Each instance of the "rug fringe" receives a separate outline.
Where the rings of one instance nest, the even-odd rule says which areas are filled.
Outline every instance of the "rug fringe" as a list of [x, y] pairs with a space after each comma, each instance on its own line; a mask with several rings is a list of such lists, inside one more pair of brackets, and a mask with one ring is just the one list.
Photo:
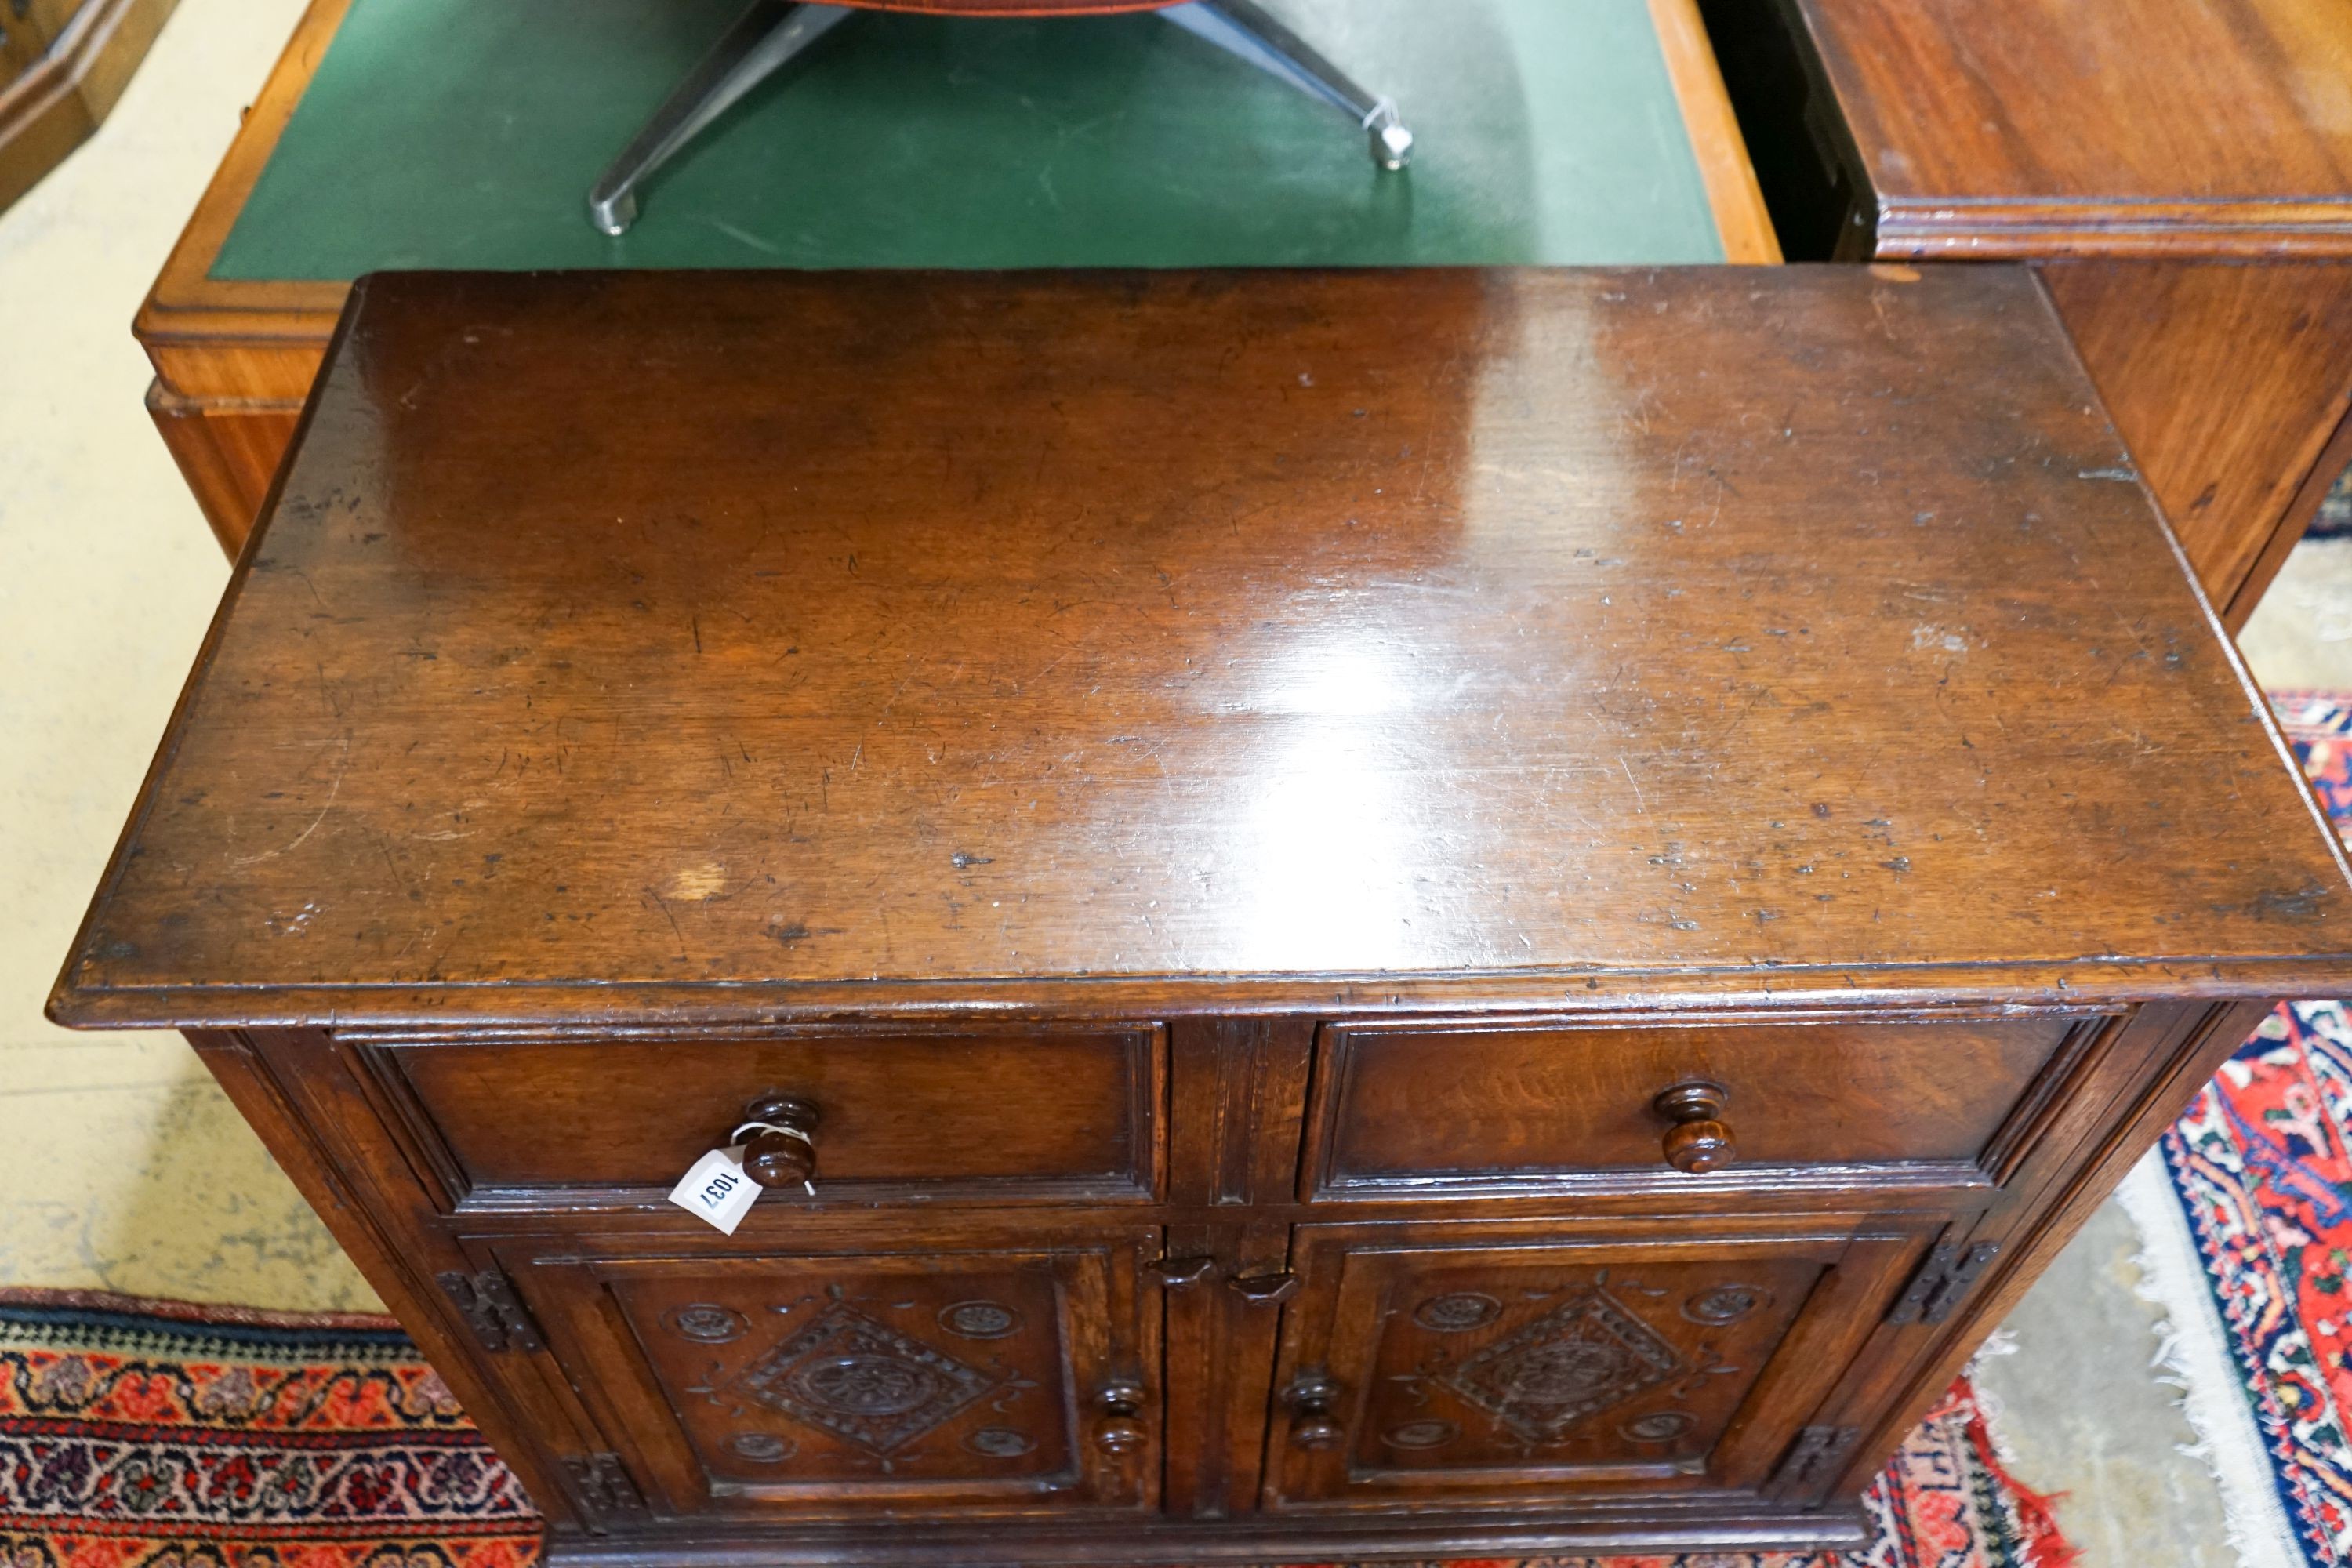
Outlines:
[[2163, 1313], [2157, 1328], [2158, 1346], [2152, 1363], [2181, 1394], [2178, 1402], [2198, 1440], [2181, 1451], [2202, 1461], [2216, 1478], [2222, 1503], [2226, 1538], [2243, 1568], [2312, 1568], [2277, 1495], [2273, 1471], [2211, 1293], [2211, 1286], [2158, 1149], [2151, 1149], [2133, 1168], [2116, 1194], [2139, 1235], [2137, 1297]]
[[113, 1311], [192, 1323], [303, 1330], [318, 1329], [393, 1332], [402, 1331], [396, 1320], [385, 1314], [347, 1311], [284, 1310], [230, 1304], [193, 1302], [177, 1299], [131, 1295], [103, 1289], [11, 1285], [0, 1287], [0, 1305]]
[[1976, 1407], [1984, 1417], [1982, 1429], [1988, 1452], [2006, 1466], [2018, 1463], [2018, 1458], [2004, 1431], [2006, 1410], [2003, 1401], [1979, 1376], [1985, 1362], [2019, 1354], [2021, 1348], [2014, 1330], [2003, 1325], [1991, 1332], [1964, 1365], [1963, 1375], [1969, 1380]]
[[1990, 1471], [2012, 1500], [2020, 1538], [2021, 1561], [2029, 1568], [2072, 1568], [2084, 1553], [2065, 1539], [2056, 1519], [2055, 1506], [2071, 1495], [2065, 1492], [2042, 1493], [2021, 1483], [2011, 1468], [2019, 1461], [2002, 1429], [2004, 1408], [2001, 1400], [1979, 1380], [1978, 1373], [1984, 1361], [2019, 1354], [2021, 1348], [2014, 1331], [2004, 1325], [1991, 1332], [1966, 1363], [1963, 1373], [1970, 1391], [1971, 1412], [1963, 1425]]
[[2083, 1559], [2083, 1550], [2067, 1541], [2056, 1519], [2055, 1505], [2070, 1495], [2063, 1492], [2042, 1494], [2021, 1483], [1998, 1451], [1998, 1441], [1985, 1414], [1980, 1411], [1969, 1416], [1967, 1426], [1989, 1468], [2011, 1500], [2020, 1532], [2020, 1552], [2026, 1568], [2072, 1568]]

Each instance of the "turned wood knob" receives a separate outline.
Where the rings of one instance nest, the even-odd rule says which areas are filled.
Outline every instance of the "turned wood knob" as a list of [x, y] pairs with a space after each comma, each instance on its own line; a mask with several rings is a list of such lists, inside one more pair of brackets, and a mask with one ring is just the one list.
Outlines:
[[1289, 1442], [1296, 1447], [1310, 1450], [1327, 1449], [1340, 1444], [1345, 1432], [1334, 1416], [1332, 1407], [1339, 1394], [1338, 1385], [1319, 1373], [1300, 1374], [1284, 1393], [1291, 1410]]
[[743, 1170], [761, 1186], [771, 1188], [811, 1185], [817, 1166], [814, 1135], [820, 1118], [817, 1107], [805, 1100], [791, 1097], [771, 1097], [756, 1100], [745, 1107], [744, 1123], [737, 1129], [738, 1135], [749, 1134], [744, 1141]]
[[1653, 1107], [1670, 1124], [1662, 1140], [1664, 1158], [1677, 1170], [1692, 1174], [1715, 1170], [1732, 1163], [1738, 1154], [1732, 1130], [1723, 1119], [1729, 1090], [1712, 1081], [1694, 1080], [1674, 1086], [1657, 1095]]
[[1145, 1392], [1139, 1384], [1122, 1383], [1106, 1386], [1097, 1400], [1106, 1417], [1096, 1428], [1095, 1443], [1101, 1451], [1120, 1456], [1140, 1449], [1149, 1442], [1149, 1429], [1139, 1418]]
[[1310, 1450], [1328, 1449], [1338, 1445], [1344, 1434], [1338, 1423], [1326, 1412], [1303, 1413], [1294, 1419], [1290, 1434], [1292, 1445], [1298, 1447]]
[[1148, 1439], [1148, 1430], [1139, 1420], [1127, 1417], [1114, 1417], [1104, 1421], [1097, 1428], [1096, 1437], [1097, 1446], [1108, 1454], [1121, 1455], [1142, 1448]]

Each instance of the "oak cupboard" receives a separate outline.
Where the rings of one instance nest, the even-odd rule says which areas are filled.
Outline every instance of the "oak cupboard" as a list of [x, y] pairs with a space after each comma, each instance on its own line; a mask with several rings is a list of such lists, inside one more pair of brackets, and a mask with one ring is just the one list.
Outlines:
[[[1171, 1563], [1857, 1542], [1862, 1487], [1973, 1347], [2272, 1001], [2352, 983], [2347, 869], [2030, 271], [1996, 267], [1267, 273], [383, 275], [363, 281], [50, 1006], [74, 1026], [181, 1027], [549, 1512], [559, 1562]], [[740, 1142], [762, 1194], [730, 1235], [664, 1202], [701, 1152]]]

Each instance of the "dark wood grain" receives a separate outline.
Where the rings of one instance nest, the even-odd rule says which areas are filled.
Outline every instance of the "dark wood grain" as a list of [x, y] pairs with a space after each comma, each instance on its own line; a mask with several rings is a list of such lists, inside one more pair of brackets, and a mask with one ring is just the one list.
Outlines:
[[[549, 1508], [559, 1564], [1153, 1563], [1853, 1544], [1862, 1488], [1904, 1426], [2269, 998], [2347, 984], [2347, 871], [2034, 278], [2020, 269], [1798, 268], [1768, 272], [379, 279], [363, 286], [51, 1005], [76, 1024], [193, 1026], [244, 1106]], [[814, 1136], [816, 1192], [766, 1190], [728, 1237], [661, 1201], [692, 1158], [778, 1101]]]
[[2352, 16], [2325, 0], [2125, 0], [2087, 8], [2049, 0], [1934, 0], [1897, 7], [1840, 0], [1795, 0], [1875, 196], [1880, 251], [1983, 257], [2095, 253], [2352, 257], [2352, 124], [2342, 92], [2352, 73]]
[[1672, 1123], [1654, 1101], [1673, 1087], [1696, 1080], [1726, 1089], [1723, 1117], [1737, 1130], [1738, 1162], [1750, 1167], [1822, 1162], [1976, 1161], [2075, 1023], [2063, 1016], [1931, 1025], [1832, 1023], [1693, 1026], [1680, 1019], [1600, 1030], [1478, 1022], [1328, 1026], [1323, 1038], [1326, 1091], [1320, 1107], [1318, 1185], [1329, 1193], [1406, 1191], [1430, 1176], [1488, 1184], [1567, 1170], [1665, 1170], [1663, 1138]]
[[1277, 1390], [1315, 1375], [1337, 1387], [1315, 1410], [1341, 1429], [1337, 1443], [1300, 1443], [1296, 1396], [1271, 1435], [1267, 1505], [1282, 1509], [1380, 1499], [1501, 1508], [1595, 1488], [1663, 1494], [1759, 1491], [1810, 1412], [1927, 1244], [1922, 1220], [1748, 1237], [1737, 1225], [1643, 1226], [1633, 1231], [1579, 1226], [1305, 1227], [1298, 1235], [1309, 1289], [1287, 1323]]
[[[927, 1230], [862, 1222], [850, 1226], [802, 1226], [791, 1251], [691, 1252], [500, 1247], [499, 1256], [551, 1337], [550, 1356], [568, 1372], [637, 1474], [650, 1477], [656, 1514], [774, 1515], [803, 1521], [870, 1513], [971, 1511], [983, 1515], [1146, 1507], [1156, 1500], [1163, 1405], [1157, 1393], [1159, 1292], [1139, 1290], [1138, 1258], [1157, 1252], [1157, 1233], [1104, 1229], [1072, 1236], [1030, 1226], [992, 1236], [967, 1222]], [[1112, 1418], [1143, 1428], [1141, 1444], [1112, 1452], [1097, 1440]], [[1104, 1391], [1132, 1384], [1124, 1416], [1107, 1415]]]
[[[520, 1440], [559, 1459], [602, 1448], [656, 1501], [651, 1514], [557, 1533], [560, 1560], [732, 1563], [757, 1550], [788, 1562], [958, 1562], [1018, 1543], [1023, 1561], [1146, 1563], [1221, 1552], [1255, 1558], [1413, 1549], [1557, 1550], [1852, 1541], [1854, 1528], [1851, 1483], [1823, 1474], [1801, 1494], [1776, 1489], [1790, 1435], [1814, 1416], [1856, 1428], [1928, 1392], [1925, 1378], [1996, 1319], [1972, 1315], [1965, 1329], [1877, 1323], [1928, 1240], [1993, 1230], [2046, 1255], [2040, 1229], [2079, 1217], [2080, 1194], [2156, 1130], [2151, 1110], [2188, 1093], [2217, 1037], [2251, 1021], [2246, 1008], [2156, 1008], [2043, 1066], [2009, 1170], [2021, 1173], [1988, 1212], [1984, 1190], [1848, 1191], [1826, 1210], [1764, 1187], [1693, 1186], [1696, 1206], [1586, 1197], [1570, 1209], [1497, 1226], [1491, 1202], [1403, 1215], [1364, 1204], [1338, 1227], [1270, 1197], [1244, 1209], [1170, 1205], [1167, 1254], [1203, 1255], [1234, 1274], [1299, 1268], [1308, 1289], [1280, 1312], [1251, 1307], [1207, 1276], [1170, 1292], [1146, 1278], [1121, 1306], [1116, 1287], [1150, 1257], [1087, 1211], [992, 1220], [950, 1205], [829, 1219], [762, 1205], [730, 1243], [650, 1213], [576, 1219], [481, 1213], [464, 1221], [472, 1259], [506, 1267], [548, 1341], [541, 1354], [484, 1356], [479, 1375], [527, 1402], [579, 1401], [567, 1415], [545, 1407]], [[1147, 1442], [1166, 1405], [1170, 1522], [1054, 1525], [1067, 1500], [1020, 1500], [944, 1449], [894, 1470], [780, 1470], [774, 1483], [710, 1488], [716, 1454], [743, 1432], [795, 1436], [791, 1422], [749, 1408], [730, 1420], [682, 1384], [706, 1388], [708, 1366], [663, 1345], [668, 1310], [720, 1296], [761, 1305], [783, 1285], [882, 1302], [891, 1315], [945, 1310], [961, 1286], [1026, 1258], [1062, 1279], [1073, 1391], [1118, 1363], [1096, 1347], [1150, 1334], [1164, 1297], [1171, 1334], [1162, 1383], [1144, 1385]], [[1711, 1375], [1677, 1405], [1708, 1419], [1703, 1453], [1656, 1463], [1651, 1426], [1626, 1436], [1633, 1406], [1570, 1425], [1573, 1453], [1538, 1451], [1515, 1471], [1370, 1466], [1341, 1488], [1293, 1461], [1271, 1391], [1289, 1385], [1304, 1363], [1345, 1368], [1358, 1389], [1365, 1359], [1394, 1351], [1363, 1313], [1364, 1289], [1438, 1268], [1505, 1296], [1548, 1268], [1544, 1288], [1582, 1289], [1600, 1268], [1621, 1294], [1675, 1289], [1803, 1288], [1802, 1316], [1735, 1357], [1738, 1415], [1724, 1414]], [[449, 1232], [386, 1145], [394, 1131], [354, 1103], [321, 1037], [266, 1033], [250, 1065], [296, 1078], [294, 1100], [410, 1258], [432, 1258]], [[1663, 1334], [1679, 1367], [1726, 1351], [1676, 1308]], [[1268, 1139], [1299, 1125], [1298, 1085], [1277, 1075], [1257, 1109]], [[746, 1326], [736, 1363], [764, 1357], [791, 1329]], [[1267, 1513], [1244, 1491], [1264, 1451], [1275, 1463]], [[409, 1316], [437, 1316], [393, 1270], [386, 1293]], [[1300, 1335], [1276, 1370], [1265, 1348], [1277, 1321]], [[1334, 1404], [1345, 1436], [1365, 1430], [1361, 1406]], [[1324, 1318], [1346, 1279], [1354, 1314]], [[1732, 1329], [1749, 1315], [1727, 1300], [1711, 1310]], [[1080, 1493], [1080, 1518], [1118, 1495]], [[1303, 1250], [1286, 1259], [1280, 1238], [1294, 1225]], [[747, 1535], [772, 1510], [787, 1529]], [[1390, 1497], [1417, 1498], [1411, 1518], [1392, 1514]], [[877, 1509], [890, 1522], [862, 1531], [856, 1521]], [[1187, 1051], [1202, 1045], [1188, 1026], [1172, 1042]], [[1078, 1426], [1029, 1435], [1066, 1443]]]
[[2202, 264], [2127, 259], [2053, 261], [2042, 273], [2110, 413], [2143, 466], [2148, 483], [2211, 596], [2233, 629], [2243, 626], [2293, 542], [2300, 538], [2326, 488], [2344, 468], [2347, 454], [2327, 450], [2352, 402], [2352, 266], [2336, 263]]
[[56, 1004], [80, 1022], [320, 1021], [373, 1008], [523, 1012], [523, 986], [669, 987], [739, 1016], [808, 994], [951, 1001], [1135, 981], [1234, 997], [1307, 974], [1442, 991], [1486, 979], [1679, 973], [1721, 987], [1848, 984], [1864, 972], [1921, 965], [1953, 996], [2023, 972], [2114, 991], [2106, 960], [2195, 971], [2205, 985], [2347, 949], [2346, 874], [2028, 275], [1729, 271], [1098, 277], [399, 277], [363, 288], [262, 544], [249, 554]]
[[2046, 262], [2062, 314], [2213, 599], [2239, 626], [2309, 519], [2297, 496], [2324, 489], [2341, 468], [2315, 468], [2352, 392], [2345, 335], [2352, 274], [2352, 121], [2344, 94], [2352, 51], [2352, 14], [2327, 0], [2128, 0], [2083, 8], [2046, 0], [1937, 0], [1892, 6], [1864, 0], [1703, 0], [1776, 222], [1790, 256]]
[[453, 1193], [474, 1204], [579, 1206], [594, 1188], [615, 1188], [614, 1202], [646, 1202], [667, 1191], [705, 1151], [722, 1146], [764, 1096], [789, 1095], [813, 1105], [821, 1197], [866, 1202], [895, 1195], [1148, 1197], [1158, 1184], [1162, 1030], [1039, 1027], [1023, 1030], [884, 1031], [809, 1028], [755, 1037], [508, 1040], [373, 1047], [387, 1060], [385, 1076], [413, 1098], [419, 1133], [446, 1154]]

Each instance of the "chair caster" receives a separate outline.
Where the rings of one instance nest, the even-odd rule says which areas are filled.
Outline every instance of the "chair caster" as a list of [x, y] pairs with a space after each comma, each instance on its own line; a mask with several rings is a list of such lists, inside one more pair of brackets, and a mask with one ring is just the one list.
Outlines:
[[1368, 134], [1370, 157], [1384, 171], [1402, 171], [1410, 163], [1414, 140], [1392, 100], [1369, 93], [1282, 23], [1263, 10], [1255, 0], [1188, 0], [1158, 12], [1160, 16], [1355, 119]]
[[634, 225], [638, 216], [638, 205], [634, 190], [625, 189], [609, 197], [593, 190], [588, 202], [591, 219], [594, 227], [608, 237], [620, 237]]

